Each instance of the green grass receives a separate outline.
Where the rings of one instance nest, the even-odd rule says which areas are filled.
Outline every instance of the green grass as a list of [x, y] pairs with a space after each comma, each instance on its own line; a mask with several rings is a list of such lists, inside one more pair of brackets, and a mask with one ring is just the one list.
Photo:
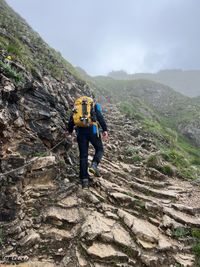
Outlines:
[[[156, 117], [151, 109], [146, 108], [145, 111], [148, 111], [151, 117], [147, 118], [140, 111], [144, 111], [144, 104], [141, 100], [137, 100], [134, 102], [122, 102], [120, 106], [122, 112], [126, 114], [128, 117], [137, 119], [140, 123], [142, 127], [143, 131], [154, 136], [155, 143], [157, 147], [158, 151], [155, 155], [151, 155], [145, 161], [148, 167], [152, 167], [167, 175], [171, 176], [174, 174], [174, 170], [176, 169], [179, 174], [183, 177], [189, 179], [193, 179], [197, 178], [200, 174], [200, 150], [196, 147], [191, 144], [187, 139], [179, 134], [174, 128], [166, 127], [166, 122], [164, 122], [162, 118]], [[135, 152], [133, 148], [128, 148], [125, 152], [129, 156], [134, 156]]]
[[143, 161], [143, 158], [142, 157], [138, 155], [134, 155], [133, 157], [132, 155], [132, 159], [133, 163], [135, 163]]
[[20, 57], [22, 53], [22, 49], [23, 50], [21, 46], [16, 44], [11, 44], [13, 43], [9, 44], [8, 45], [6, 48], [8, 54], [13, 56]]
[[160, 154], [165, 161], [169, 162], [178, 167], [182, 167], [181, 166], [186, 168], [190, 166], [190, 165], [187, 159], [185, 158], [188, 156], [183, 154], [185, 153], [181, 153], [178, 149], [177, 147], [177, 149], [171, 148], [168, 149], [162, 150]]
[[125, 156], [129, 157], [132, 161], [134, 163], [143, 161], [143, 156], [142, 158], [139, 154], [139, 149], [132, 146], [127, 146], [129, 147], [125, 147], [123, 152]]
[[36, 209], [32, 210], [32, 217], [36, 217], [35, 218], [39, 216], [39, 214], [38, 210], [34, 210]]
[[175, 267], [183, 267], [185, 266], [179, 263], [177, 263], [176, 262]]
[[166, 175], [171, 176], [175, 175], [174, 174], [174, 172], [171, 166], [166, 164], [167, 165], [162, 166], [161, 168], [161, 172]]
[[46, 152], [34, 152], [32, 155], [32, 157], [43, 157], [47, 156], [48, 152], [44, 151]]

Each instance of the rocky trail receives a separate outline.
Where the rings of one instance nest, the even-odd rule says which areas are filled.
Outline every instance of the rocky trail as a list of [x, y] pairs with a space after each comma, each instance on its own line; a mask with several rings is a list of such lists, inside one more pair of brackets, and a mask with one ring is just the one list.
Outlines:
[[[108, 123], [110, 135], [109, 142], [105, 144], [105, 155], [100, 167], [102, 176], [98, 178], [93, 177], [93, 183], [89, 190], [82, 190], [78, 182], [78, 166], [77, 147], [75, 143], [72, 149], [66, 152], [62, 149], [47, 156], [40, 156], [38, 160], [29, 166], [24, 180], [20, 184], [20, 194], [17, 194], [16, 204], [18, 208], [18, 214], [14, 220], [1, 222], [2, 229], [5, 242], [2, 246], [0, 266], [10, 266], [15, 263], [22, 267], [52, 267], [56, 266], [79, 267], [103, 267], [160, 266], [164, 267], [197, 266], [191, 249], [194, 242], [193, 238], [186, 236], [175, 236], [180, 229], [200, 228], [200, 206], [197, 200], [200, 188], [191, 184], [190, 182], [167, 176], [152, 168], [148, 168], [140, 163], [131, 164], [123, 149], [128, 146], [138, 147], [141, 154], [149, 155], [156, 150], [154, 140], [140, 129], [138, 122], [129, 119], [120, 113], [117, 107], [113, 105], [111, 111], [106, 116]], [[9, 194], [16, 194], [17, 188], [13, 185], [10, 189]]]

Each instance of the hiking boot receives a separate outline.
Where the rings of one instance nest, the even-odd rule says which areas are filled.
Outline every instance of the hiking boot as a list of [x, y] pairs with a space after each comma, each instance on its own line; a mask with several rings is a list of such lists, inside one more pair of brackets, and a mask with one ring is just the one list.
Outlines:
[[89, 189], [89, 179], [83, 179], [81, 182], [82, 185], [82, 189], [86, 189], [85, 190]]
[[93, 162], [90, 168], [89, 167], [89, 171], [97, 177], [100, 177], [101, 176], [99, 170], [98, 171], [98, 166], [96, 162]]

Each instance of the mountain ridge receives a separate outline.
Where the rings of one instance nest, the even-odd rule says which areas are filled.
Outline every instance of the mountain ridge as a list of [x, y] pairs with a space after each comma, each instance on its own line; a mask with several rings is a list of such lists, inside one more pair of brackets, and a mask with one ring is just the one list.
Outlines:
[[[135, 97], [138, 97], [144, 101], [152, 108], [161, 115], [162, 115], [167, 124], [166, 126], [174, 128], [178, 130], [184, 135], [190, 139], [195, 145], [200, 145], [199, 132], [199, 128], [198, 123], [200, 116], [200, 112], [199, 97], [193, 98], [184, 95], [176, 91], [170, 87], [163, 84], [154, 81], [142, 79], [128, 80], [119, 80], [106, 76], [87, 77], [89, 76], [85, 75], [81, 76], [86, 79], [90, 82], [90, 85], [97, 88], [101, 91], [112, 96], [115, 101], [126, 101], [126, 97], [130, 100]], [[185, 126], [186, 123], [190, 124], [190, 128]]]
[[118, 80], [119, 79], [127, 80], [142, 79], [146, 79], [161, 83], [167, 85], [177, 91], [188, 96], [192, 97], [196, 97], [200, 95], [200, 70], [189, 70], [173, 69], [169, 69], [167, 70], [163, 70], [159, 71], [156, 73], [142, 73], [128, 74], [127, 72], [123, 71], [113, 71], [108, 74], [108, 76]]

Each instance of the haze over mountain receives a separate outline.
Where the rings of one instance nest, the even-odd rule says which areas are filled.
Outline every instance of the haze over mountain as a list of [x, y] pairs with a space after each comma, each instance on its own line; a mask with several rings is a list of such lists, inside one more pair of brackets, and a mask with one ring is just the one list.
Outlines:
[[99, 1], [87, 0], [82, 1], [78, 0], [62, 0], [56, 1], [42, 0], [6, 0], [10, 5], [16, 9], [41, 36], [75, 66], [80, 66], [84, 69], [91, 75], [104, 75], [113, 70], [123, 69], [130, 73], [146, 72], [151, 73], [156, 72], [162, 69], [181, 69], [185, 70], [200, 69], [200, 55], [199, 51], [200, 43], [199, 31], [200, 25], [200, 18], [199, 14], [200, 6], [200, 1], [196, 0], [175, 0], [171, 1], [167, 0], [125, 0], [103, 0]]
[[120, 80], [127, 80], [142, 79], [146, 79], [162, 83], [171, 87], [185, 95], [192, 97], [200, 96], [200, 70], [191, 70], [185, 71], [177, 69], [173, 70], [163, 70], [156, 73], [142, 73], [128, 74], [127, 72], [123, 71], [113, 71], [108, 74], [109, 77]]

